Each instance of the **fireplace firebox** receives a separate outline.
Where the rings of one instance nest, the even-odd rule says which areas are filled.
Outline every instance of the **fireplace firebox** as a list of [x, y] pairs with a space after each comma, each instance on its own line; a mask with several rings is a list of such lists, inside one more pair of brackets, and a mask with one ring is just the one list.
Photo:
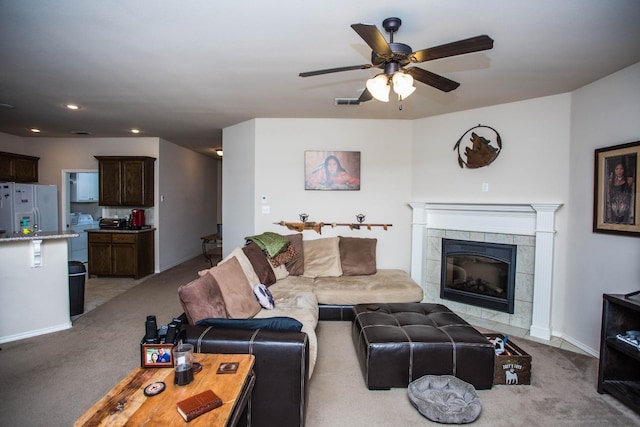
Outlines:
[[447, 239], [442, 239], [441, 289], [440, 298], [463, 303], [512, 314], [514, 313], [514, 304], [517, 245]]

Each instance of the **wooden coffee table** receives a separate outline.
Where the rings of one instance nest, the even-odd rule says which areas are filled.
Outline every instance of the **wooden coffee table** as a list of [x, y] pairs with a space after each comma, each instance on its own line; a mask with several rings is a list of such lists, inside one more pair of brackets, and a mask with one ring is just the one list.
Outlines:
[[[164, 427], [173, 426], [183, 426], [187, 424], [177, 411], [176, 406], [177, 402], [209, 389], [213, 390], [223, 400], [223, 405], [192, 420], [188, 426], [235, 426], [239, 416], [245, 407], [254, 385], [255, 377], [252, 370], [255, 356], [246, 354], [207, 354], [195, 353], [196, 359], [204, 368], [198, 373], [194, 374], [194, 381], [186, 386], [174, 386], [174, 368], [136, 368], [75, 422], [74, 426], [120, 426], [159, 425]], [[160, 394], [149, 397], [145, 396], [143, 390], [147, 385], [160, 380], [165, 383], [166, 389]], [[237, 372], [232, 374], [217, 374], [220, 363], [240, 362]]]

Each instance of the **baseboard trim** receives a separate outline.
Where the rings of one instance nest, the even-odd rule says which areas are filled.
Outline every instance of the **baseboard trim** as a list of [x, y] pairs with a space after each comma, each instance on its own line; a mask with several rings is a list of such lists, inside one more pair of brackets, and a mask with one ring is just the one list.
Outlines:
[[37, 336], [47, 334], [64, 330], [68, 329], [72, 327], [72, 323], [70, 321], [62, 324], [40, 329], [25, 332], [18, 334], [11, 335], [0, 337], [0, 344], [20, 340]]

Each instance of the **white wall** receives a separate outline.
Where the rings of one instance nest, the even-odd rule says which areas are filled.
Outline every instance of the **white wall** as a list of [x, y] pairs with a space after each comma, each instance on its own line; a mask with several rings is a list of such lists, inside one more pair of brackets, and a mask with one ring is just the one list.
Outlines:
[[[294, 232], [273, 223], [281, 221], [299, 222], [299, 213], [309, 213], [309, 221], [352, 223], [358, 213], [366, 214], [366, 222], [393, 224], [386, 232], [381, 228], [354, 230], [344, 227], [323, 227], [321, 236], [312, 230], [304, 231], [304, 239], [311, 239], [340, 235], [347, 236], [373, 237], [378, 239], [378, 267], [383, 268], [400, 268], [409, 271], [410, 261], [411, 212], [408, 204], [411, 194], [411, 174], [410, 170], [412, 126], [410, 121], [352, 120], [333, 119], [258, 119], [224, 130], [224, 213], [225, 253], [242, 244], [245, 236], [270, 231], [285, 234]], [[333, 151], [361, 151], [361, 189], [357, 191], [305, 191], [304, 186], [304, 150]], [[270, 213], [262, 214], [261, 195], [266, 195]], [[228, 226], [233, 225], [233, 247], [228, 242]], [[255, 131], [255, 153], [251, 154], [252, 131]], [[240, 160], [235, 158], [241, 144], [245, 145]], [[251, 219], [248, 223], [242, 218], [248, 214]], [[232, 213], [230, 203], [238, 206]], [[242, 170], [251, 168], [250, 162], [256, 163], [252, 170]]]
[[254, 234], [255, 222], [255, 181], [256, 177], [255, 168], [256, 159], [255, 148], [255, 120], [250, 120], [223, 130], [224, 154], [222, 165], [223, 170], [222, 191], [223, 252], [225, 256], [235, 248], [244, 244], [244, 237]]
[[216, 160], [160, 139], [159, 165], [157, 170], [158, 186], [156, 197], [156, 209], [159, 221], [156, 225], [161, 232], [157, 234], [156, 247], [159, 252], [159, 265], [161, 271], [192, 258], [202, 250], [200, 237], [216, 232], [217, 219], [217, 174], [221, 163]]
[[566, 282], [562, 289], [565, 294], [563, 315], [558, 320], [560, 331], [568, 340], [583, 343], [595, 349], [599, 349], [602, 299], [602, 293], [626, 293], [640, 289], [640, 238], [592, 233], [592, 221], [594, 186], [594, 149], [640, 140], [640, 62], [629, 67], [576, 91], [572, 94], [571, 153], [569, 164], [570, 176], [570, 197], [569, 250], [566, 259], [568, 273]]

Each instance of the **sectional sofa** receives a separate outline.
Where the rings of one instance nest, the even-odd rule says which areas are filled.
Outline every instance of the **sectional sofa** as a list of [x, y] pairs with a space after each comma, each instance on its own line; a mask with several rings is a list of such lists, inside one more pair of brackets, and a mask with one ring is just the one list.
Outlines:
[[[255, 366], [256, 380], [252, 396], [238, 425], [263, 426], [303, 426], [305, 422], [309, 383], [315, 367], [317, 355], [316, 327], [319, 320], [353, 320], [353, 305], [380, 302], [420, 302], [423, 298], [423, 290], [404, 270], [376, 269], [376, 239], [344, 237], [304, 239], [301, 233], [284, 236], [266, 233], [262, 235], [248, 237], [249, 244], [235, 249], [215, 267], [199, 272], [199, 278], [180, 287], [178, 293], [184, 310], [182, 338], [195, 346], [197, 353], [250, 353], [256, 356]], [[273, 299], [273, 306], [260, 295], [258, 287], [266, 288]]]

